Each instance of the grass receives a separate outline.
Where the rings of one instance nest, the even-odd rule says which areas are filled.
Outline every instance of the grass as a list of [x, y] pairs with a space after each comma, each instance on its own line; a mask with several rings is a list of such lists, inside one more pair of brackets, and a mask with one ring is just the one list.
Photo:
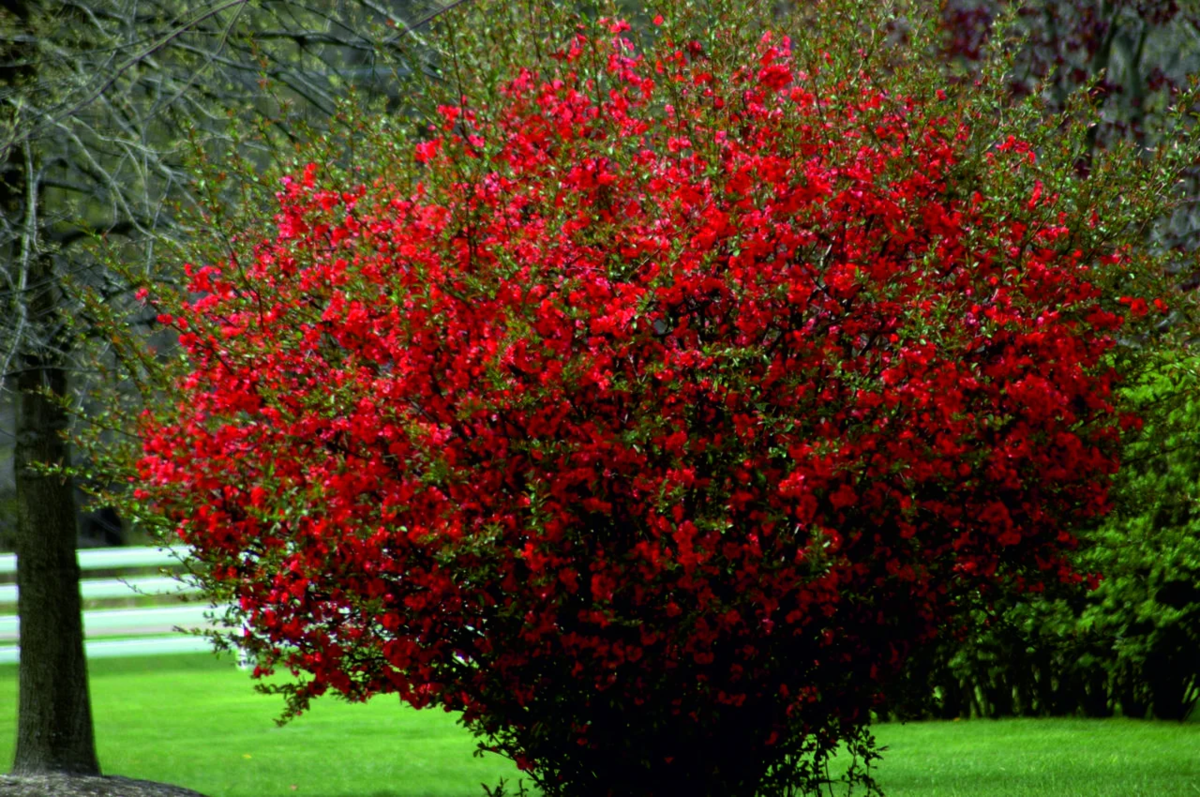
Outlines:
[[1200, 797], [1200, 722], [1176, 723], [1122, 719], [1014, 719], [998, 721], [931, 722], [879, 725], [874, 730], [879, 744], [889, 747], [879, 768], [879, 780], [890, 797]]
[[[209, 656], [177, 656], [148, 659], [103, 660], [90, 663], [93, 705], [99, 755], [105, 772], [186, 785], [212, 797], [482, 797], [481, 783], [493, 785], [502, 777], [514, 782], [518, 774], [512, 765], [496, 756], [473, 758], [474, 740], [449, 715], [436, 711], [415, 712], [383, 697], [366, 705], [350, 705], [330, 699], [317, 702], [312, 712], [279, 729], [271, 722], [281, 707], [279, 700], [252, 692], [249, 675]], [[896, 724], [877, 726], [877, 739], [889, 748], [877, 776], [890, 797], [1200, 797], [1200, 721], [1181, 724], [1120, 720], [1047, 719]], [[0, 772], [11, 762], [16, 710], [15, 666], [0, 666]]]
[[[481, 797], [481, 783], [494, 785], [503, 777], [515, 783], [518, 770], [506, 760], [495, 755], [474, 759], [475, 740], [445, 712], [403, 709], [395, 699], [381, 698], [355, 706], [331, 699], [318, 701], [311, 712], [281, 728], [272, 723], [282, 708], [282, 699], [254, 693], [249, 675], [209, 655], [184, 655], [153, 658], [96, 660], [89, 663], [94, 722], [99, 756], [104, 773], [182, 784], [212, 797]], [[16, 720], [16, 667], [0, 665], [0, 771], [6, 771], [12, 759]]]

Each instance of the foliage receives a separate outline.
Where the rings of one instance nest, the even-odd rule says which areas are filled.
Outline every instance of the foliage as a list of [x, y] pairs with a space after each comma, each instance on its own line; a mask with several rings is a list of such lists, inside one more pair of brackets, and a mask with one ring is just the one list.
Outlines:
[[901, 715], [982, 716], [1077, 714], [1108, 716], [1118, 710], [1126, 716], [1183, 719], [1200, 698], [1200, 590], [1200, 517], [1195, 490], [1200, 476], [1196, 362], [1194, 356], [1158, 352], [1142, 380], [1126, 389], [1132, 405], [1148, 421], [1141, 434], [1126, 447], [1114, 497], [1117, 510], [1100, 525], [1081, 530], [1082, 549], [1076, 558], [1080, 567], [1105, 575], [1097, 590], [1087, 595], [1046, 595], [1039, 601], [1005, 602], [990, 614], [979, 614], [954, 646], [927, 652], [908, 675], [911, 691], [927, 699], [930, 687], [936, 689], [932, 705], [925, 699], [902, 709]]
[[1194, 354], [1181, 357], [1160, 357], [1144, 382], [1133, 391], [1133, 400], [1153, 422], [1143, 438], [1126, 449], [1119, 496], [1121, 512], [1090, 537], [1096, 544], [1088, 557], [1109, 575], [1094, 611], [1084, 613], [1084, 624], [1114, 638], [1118, 664], [1112, 683], [1126, 715], [1143, 716], [1148, 706], [1161, 719], [1182, 719], [1200, 697], [1200, 585], [1200, 506], [1196, 490], [1200, 480], [1200, 379]]
[[1074, 175], [1087, 130], [1047, 123], [1035, 101], [1010, 108], [995, 74], [976, 87], [942, 87], [917, 48], [872, 61], [877, 42], [836, 37], [861, 28], [855, 4], [831, 11], [827, 30], [768, 33], [719, 2], [707, 11], [724, 24], [701, 31], [683, 4], [655, 35], [637, 38], [622, 20], [579, 21], [562, 40], [508, 39], [491, 73], [462, 73], [420, 141], [359, 115], [353, 170], [322, 165], [335, 140], [311, 147], [313, 162], [284, 179], [273, 231], [234, 240], [232, 256], [188, 267], [190, 296], [158, 298], [185, 351], [168, 407], [144, 415], [136, 497], [192, 547], [212, 597], [234, 599], [232, 640], [259, 656], [261, 675], [279, 666], [308, 676], [280, 686], [295, 713], [330, 688], [354, 700], [390, 691], [413, 705], [455, 709], [488, 746], [514, 758], [548, 795], [813, 793], [827, 783], [827, 760], [840, 743], [868, 761], [875, 755], [864, 725], [907, 656], [987, 597], [1082, 580], [1065, 558], [1076, 524], [1104, 513], [1123, 435], [1137, 423], [1117, 406], [1122, 337], [1150, 334], [1167, 307], [1159, 257], [1136, 247], [1194, 149], [1168, 147], [1147, 162], [1120, 145], [1098, 158], [1088, 181]]

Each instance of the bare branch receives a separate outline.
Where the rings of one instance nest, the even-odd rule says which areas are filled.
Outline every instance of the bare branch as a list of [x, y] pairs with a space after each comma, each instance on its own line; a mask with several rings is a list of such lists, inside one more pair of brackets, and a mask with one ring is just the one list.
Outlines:
[[66, 109], [56, 114], [50, 119], [27, 132], [13, 137], [0, 147], [0, 158], [6, 157], [9, 150], [18, 143], [36, 136], [49, 126], [55, 125], [76, 114], [115, 84], [122, 75], [169, 44], [181, 35], [202, 22], [230, 8], [244, 5], [249, 0], [230, 0], [201, 14], [192, 20], [170, 31], [144, 51], [130, 58], [102, 81], [81, 99]]
[[23, 148], [26, 186], [26, 210], [23, 226], [15, 302], [17, 317], [16, 327], [0, 368], [0, 396], [4, 391], [6, 378], [13, 360], [16, 356], [28, 322], [28, 310], [23, 296], [28, 286], [28, 276], [31, 259], [36, 256], [38, 224], [37, 212], [38, 206], [38, 176], [35, 170], [32, 153], [29, 147]]

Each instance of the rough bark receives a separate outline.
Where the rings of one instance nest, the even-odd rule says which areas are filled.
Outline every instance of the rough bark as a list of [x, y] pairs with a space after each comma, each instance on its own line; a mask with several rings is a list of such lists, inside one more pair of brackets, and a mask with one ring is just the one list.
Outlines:
[[[19, 390], [15, 462], [18, 503], [17, 546], [20, 634], [18, 733], [13, 773], [55, 772], [99, 774], [89, 701], [79, 585], [80, 574], [75, 552], [76, 512], [71, 479], [35, 471], [36, 465], [68, 463], [68, 448], [61, 436], [69, 419], [57, 399], [66, 393], [66, 375], [60, 351], [44, 350], [23, 356], [17, 382]], [[39, 315], [54, 310], [54, 298], [48, 295], [31, 303]], [[35, 269], [45, 279], [37, 294], [52, 294], [49, 269]]]

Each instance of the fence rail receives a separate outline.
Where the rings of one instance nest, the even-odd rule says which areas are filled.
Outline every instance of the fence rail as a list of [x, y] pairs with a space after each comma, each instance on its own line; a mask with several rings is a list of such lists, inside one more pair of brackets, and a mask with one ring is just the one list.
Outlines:
[[[79, 549], [76, 554], [82, 570], [92, 570], [161, 567], [167, 567], [175, 565], [182, 561], [182, 554], [172, 549], [149, 547], [132, 546], [126, 547]], [[16, 554], [0, 554], [0, 574], [15, 574], [17, 565]]]
[[[116, 577], [81, 578], [80, 591], [84, 601], [142, 597], [154, 599], [155, 605], [135, 608], [95, 608], [83, 612], [86, 654], [89, 659], [208, 651], [211, 645], [205, 638], [181, 633], [178, 629], [209, 628], [211, 624], [204, 614], [212, 609], [204, 604], [180, 604], [180, 597], [200, 591], [195, 583], [160, 574], [133, 575]], [[170, 567], [181, 562], [181, 553], [168, 549], [128, 547], [120, 548], [82, 549], [76, 553], [83, 573], [108, 570], [128, 570]], [[15, 583], [0, 584], [0, 664], [15, 663], [19, 658], [19, 618], [15, 615], [19, 589]], [[0, 555], [0, 575], [16, 574], [17, 563], [15, 554]]]

